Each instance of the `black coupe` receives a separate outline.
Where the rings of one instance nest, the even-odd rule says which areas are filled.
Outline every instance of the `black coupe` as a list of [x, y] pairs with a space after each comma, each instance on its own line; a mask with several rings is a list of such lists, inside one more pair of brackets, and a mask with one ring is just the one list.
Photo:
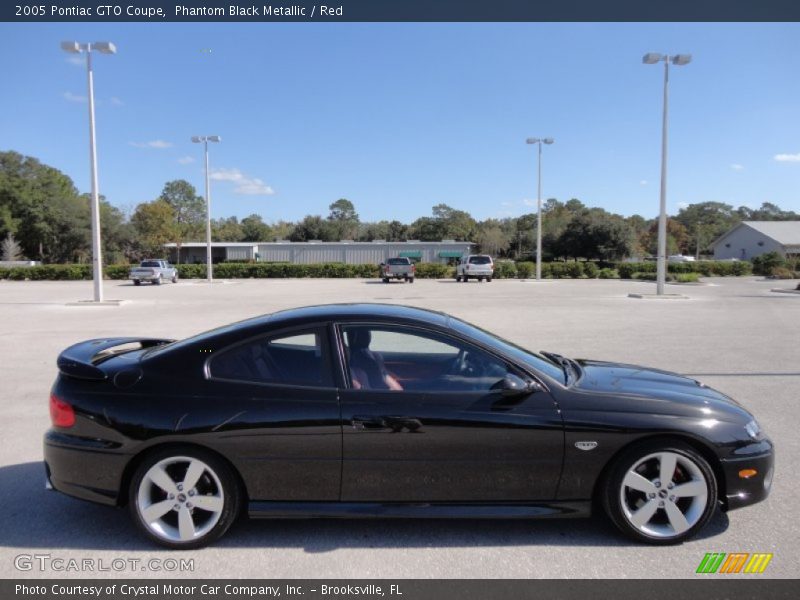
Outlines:
[[180, 341], [128, 338], [89, 340], [67, 348], [58, 358], [59, 373], [50, 396], [51, 426], [44, 439], [47, 486], [72, 496], [114, 506], [128, 505], [138, 527], [153, 540], [171, 548], [196, 548], [220, 538], [244, 509], [252, 517], [350, 517], [513, 518], [589, 516], [593, 503], [602, 506], [619, 529], [636, 540], [657, 544], [678, 543], [696, 534], [719, 506], [725, 511], [758, 502], [768, 496], [773, 474], [773, 446], [750, 413], [732, 399], [690, 378], [652, 369], [531, 352], [454, 317], [417, 308], [378, 304], [346, 304], [299, 308], [247, 320]]

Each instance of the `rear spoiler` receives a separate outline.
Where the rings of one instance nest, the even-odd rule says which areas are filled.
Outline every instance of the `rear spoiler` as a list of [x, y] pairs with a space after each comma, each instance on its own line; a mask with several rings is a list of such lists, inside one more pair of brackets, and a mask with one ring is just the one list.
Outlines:
[[97, 366], [106, 354], [110, 357], [113, 353], [105, 352], [116, 347], [131, 344], [139, 344], [141, 348], [147, 348], [172, 342], [174, 340], [151, 338], [119, 337], [117, 338], [109, 338], [89, 340], [76, 344], [67, 348], [58, 356], [57, 365], [61, 373], [76, 378], [90, 380], [106, 380], [107, 374]]

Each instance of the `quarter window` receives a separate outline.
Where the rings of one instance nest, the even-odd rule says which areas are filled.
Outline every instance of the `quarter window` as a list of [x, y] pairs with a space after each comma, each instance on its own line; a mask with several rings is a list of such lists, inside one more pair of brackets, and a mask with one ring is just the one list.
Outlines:
[[302, 385], [320, 387], [332, 387], [333, 385], [326, 353], [323, 350], [323, 332], [318, 330], [306, 331], [256, 339], [232, 347], [223, 351], [213, 358], [209, 366], [210, 375], [214, 378], [259, 383], [273, 383]]

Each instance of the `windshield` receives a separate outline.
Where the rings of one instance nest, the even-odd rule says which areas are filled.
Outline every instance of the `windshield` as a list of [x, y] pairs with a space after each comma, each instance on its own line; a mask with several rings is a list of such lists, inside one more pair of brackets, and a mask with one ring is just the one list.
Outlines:
[[532, 352], [513, 343], [497, 336], [476, 326], [451, 316], [448, 323], [454, 330], [485, 344], [496, 348], [513, 359], [517, 360], [535, 370], [545, 374], [559, 382], [564, 382], [563, 368], [542, 355]]
[[469, 259], [469, 264], [478, 264], [480, 265], [491, 264], [492, 260], [490, 256], [474, 256]]

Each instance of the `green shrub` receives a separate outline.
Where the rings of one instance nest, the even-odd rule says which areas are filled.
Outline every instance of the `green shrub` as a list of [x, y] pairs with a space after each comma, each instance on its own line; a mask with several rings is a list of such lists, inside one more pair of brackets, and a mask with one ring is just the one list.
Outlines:
[[679, 273], [675, 275], [675, 281], [682, 283], [689, 283], [698, 282], [699, 278], [699, 273]]
[[113, 265], [108, 265], [104, 267], [104, 274], [106, 279], [117, 280], [124, 280], [128, 279], [132, 265], [120, 264]]
[[758, 275], [770, 275], [772, 271], [775, 267], [786, 267], [786, 262], [784, 259], [779, 253], [774, 251], [752, 258], [753, 272]]
[[514, 262], [508, 261], [495, 262], [494, 277], [500, 279], [513, 278], [517, 278], [517, 268]]
[[418, 263], [416, 266], [416, 277], [423, 278], [439, 279], [447, 277], [451, 270], [446, 264], [436, 263]]
[[617, 268], [620, 278], [625, 279], [629, 279], [633, 278], [634, 273], [638, 272], [637, 266], [643, 263], [620, 263]]
[[597, 278], [599, 274], [599, 270], [597, 265], [593, 262], [587, 262], [583, 264], [583, 272], [584, 276], [588, 278], [593, 279]]
[[570, 277], [569, 276], [564, 262], [554, 262], [549, 264], [548, 276], [549, 278], [558, 279]]
[[600, 269], [598, 275], [600, 279], [616, 279], [620, 277], [620, 275], [617, 269], [609, 268]]
[[[657, 273], [643, 272], [638, 272], [633, 274], [633, 279], [639, 280], [652, 281], [657, 281]], [[665, 281], [675, 281], [677, 275], [669, 274], [669, 273], [665, 275]]]
[[566, 277], [575, 279], [584, 277], [583, 264], [579, 262], [569, 262], [565, 263], [564, 272]]
[[776, 266], [771, 269], [770, 274], [771, 277], [777, 279], [794, 279], [794, 273], [786, 267]]
[[531, 277], [535, 271], [535, 264], [531, 262], [520, 262], [516, 264], [517, 276], [521, 279], [527, 279]]

